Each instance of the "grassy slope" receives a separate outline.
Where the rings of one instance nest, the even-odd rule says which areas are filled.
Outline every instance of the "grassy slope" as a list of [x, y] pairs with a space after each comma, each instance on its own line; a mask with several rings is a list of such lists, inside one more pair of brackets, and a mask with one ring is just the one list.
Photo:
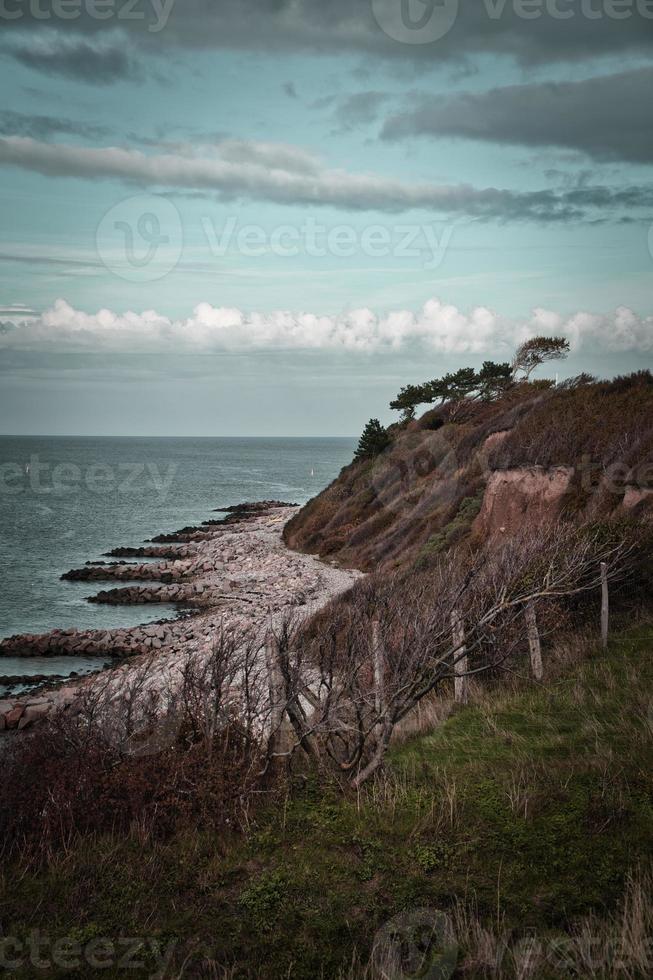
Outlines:
[[[145, 936], [178, 941], [176, 977], [192, 936], [221, 963], [237, 964], [236, 976], [311, 978], [336, 976], [356, 948], [365, 960], [376, 929], [397, 911], [427, 906], [448, 910], [457, 899], [475, 905], [481, 919], [495, 919], [498, 902], [510, 929], [558, 930], [589, 910], [609, 911], [617, 905], [627, 872], [653, 852], [653, 672], [651, 628], [640, 627], [615, 638], [607, 655], [595, 652], [584, 663], [556, 667], [554, 679], [540, 689], [519, 681], [452, 715], [438, 731], [395, 747], [385, 781], [357, 800], [348, 801], [309, 785], [272, 812], [262, 814], [247, 839], [225, 840], [190, 830], [167, 842], [104, 839], [83, 842], [46, 872], [21, 876], [5, 868], [1, 901], [4, 933], [23, 936], [33, 929], [86, 941], [95, 936]], [[184, 976], [219, 976], [189, 965]]]

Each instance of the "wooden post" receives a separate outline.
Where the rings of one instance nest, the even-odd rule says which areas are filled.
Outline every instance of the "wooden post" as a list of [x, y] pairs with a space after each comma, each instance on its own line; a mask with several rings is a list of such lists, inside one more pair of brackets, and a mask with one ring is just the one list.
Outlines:
[[385, 684], [385, 658], [381, 633], [381, 625], [378, 619], [372, 620], [372, 645], [374, 684], [374, 692], [375, 712], [377, 719], [377, 735], [379, 738], [383, 730], [383, 724], [381, 720], [383, 714], [385, 703], [384, 682]]
[[270, 712], [269, 717], [270, 725], [268, 746], [270, 753], [274, 754], [279, 750], [280, 742], [280, 732], [285, 709], [284, 698], [284, 681], [279, 662], [279, 652], [277, 639], [271, 631], [266, 637], [265, 646], [265, 655], [267, 671], [270, 702]]
[[458, 611], [454, 610], [451, 615], [451, 621], [456, 662], [454, 666], [454, 680], [455, 702], [463, 704], [467, 703], [468, 697], [467, 679], [468, 659], [466, 653], [464, 624]]
[[383, 707], [384, 697], [384, 656], [380, 626], [380, 621], [376, 619], [372, 621], [372, 637], [373, 659], [374, 683], [375, 711], [378, 717], [380, 715]]
[[608, 567], [606, 562], [601, 562], [601, 587], [602, 593], [601, 616], [601, 637], [603, 649], [607, 649], [608, 644], [609, 624], [609, 597], [608, 574]]
[[540, 638], [537, 623], [535, 607], [531, 602], [526, 606], [525, 617], [527, 625], [531, 667], [533, 675], [537, 681], [541, 681], [543, 677], [543, 667]]

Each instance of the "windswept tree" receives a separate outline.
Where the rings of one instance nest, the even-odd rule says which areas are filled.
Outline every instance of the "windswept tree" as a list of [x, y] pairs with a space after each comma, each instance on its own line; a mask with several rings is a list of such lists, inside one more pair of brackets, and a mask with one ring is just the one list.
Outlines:
[[428, 404], [461, 403], [467, 400], [478, 400], [491, 401], [499, 397], [517, 381], [528, 381], [536, 368], [546, 362], [565, 358], [569, 351], [569, 342], [563, 337], [540, 337], [531, 338], [520, 345], [515, 354], [511, 363], [485, 361], [480, 371], [466, 367], [419, 385], [408, 385], [403, 387], [397, 396], [390, 404], [391, 409], [401, 411], [403, 423], [415, 418], [417, 406]]
[[428, 403], [432, 400], [428, 384], [424, 385], [409, 385], [402, 387], [398, 395], [390, 404], [390, 409], [402, 412], [402, 422], [407, 422], [411, 420], [415, 417], [415, 410], [418, 405]]
[[366, 425], [360, 438], [355, 454], [355, 459], [360, 460], [374, 457], [380, 454], [388, 446], [390, 439], [386, 430], [381, 424], [378, 419], [371, 419]]
[[545, 362], [564, 359], [569, 352], [570, 346], [565, 337], [547, 337], [539, 336], [530, 339], [521, 344], [516, 352], [511, 366], [513, 379], [522, 373], [522, 380], [528, 380], [535, 369]]
[[390, 409], [402, 411], [402, 421], [406, 422], [415, 417], [415, 410], [418, 405], [427, 404], [443, 404], [449, 402], [461, 402], [465, 400], [492, 400], [504, 392], [513, 382], [513, 372], [510, 364], [485, 361], [479, 373], [473, 368], [463, 368], [420, 385], [408, 385], [402, 388], [396, 399], [390, 403]]

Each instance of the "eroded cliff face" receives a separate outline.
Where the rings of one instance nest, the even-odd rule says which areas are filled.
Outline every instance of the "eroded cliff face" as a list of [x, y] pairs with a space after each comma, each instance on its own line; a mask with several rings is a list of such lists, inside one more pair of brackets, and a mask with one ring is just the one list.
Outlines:
[[574, 476], [574, 468], [561, 466], [550, 469], [532, 467], [493, 472], [489, 475], [480, 512], [473, 525], [473, 533], [489, 539], [495, 535], [513, 533], [528, 524], [533, 526], [556, 522], [560, 517]]
[[441, 552], [467, 539], [472, 546], [482, 546], [486, 539], [515, 532], [527, 524], [537, 529], [563, 518], [573, 521], [602, 520], [611, 515], [644, 520], [653, 518], [653, 377], [646, 372], [615, 380], [543, 391], [535, 385], [518, 386], [494, 403], [470, 403], [449, 413], [445, 407], [427, 412], [421, 419], [391, 430], [392, 444], [382, 455], [347, 466], [335, 482], [303, 508], [288, 524], [284, 536], [289, 547], [320, 555], [365, 571], [405, 567], [433, 560]]
[[343, 470], [337, 480], [311, 501], [289, 522], [283, 537], [290, 547], [334, 558], [341, 563], [368, 571], [381, 567], [390, 568], [405, 564], [409, 556], [415, 557], [428, 539], [440, 531], [456, 514], [463, 499], [481, 494], [484, 483], [481, 465], [471, 467], [461, 461], [455, 437], [465, 430], [452, 428], [434, 431], [415, 428], [402, 431], [388, 450], [376, 458], [353, 464]]

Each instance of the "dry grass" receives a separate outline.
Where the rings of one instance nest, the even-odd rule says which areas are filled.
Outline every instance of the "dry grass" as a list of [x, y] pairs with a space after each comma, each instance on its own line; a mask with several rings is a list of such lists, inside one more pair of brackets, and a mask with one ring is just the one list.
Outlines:
[[[415, 964], [415, 957], [420, 961], [418, 967], [422, 971], [411, 975], [447, 977], [454, 975], [487, 980], [552, 980], [563, 977], [581, 978], [585, 980], [647, 980], [653, 973], [653, 878], [650, 871], [637, 870], [627, 878], [620, 909], [613, 918], [592, 915], [582, 918], [566, 933], [539, 934], [535, 932], [520, 935], [509, 929], [500, 911], [493, 920], [482, 919], [474, 902], [458, 902], [446, 913], [433, 918], [434, 926], [431, 935], [417, 937], [423, 924], [415, 917], [414, 923], [398, 918], [396, 931], [382, 936], [368, 965], [355, 953], [349, 968], [339, 974], [338, 980], [393, 980], [405, 974], [396, 972], [402, 954]], [[457, 965], [454, 973], [449, 967], [456, 953]]]
[[393, 734], [392, 744], [400, 744], [414, 738], [430, 734], [437, 730], [449, 717], [454, 707], [452, 697], [433, 692], [419, 702], [415, 707], [396, 727]]

